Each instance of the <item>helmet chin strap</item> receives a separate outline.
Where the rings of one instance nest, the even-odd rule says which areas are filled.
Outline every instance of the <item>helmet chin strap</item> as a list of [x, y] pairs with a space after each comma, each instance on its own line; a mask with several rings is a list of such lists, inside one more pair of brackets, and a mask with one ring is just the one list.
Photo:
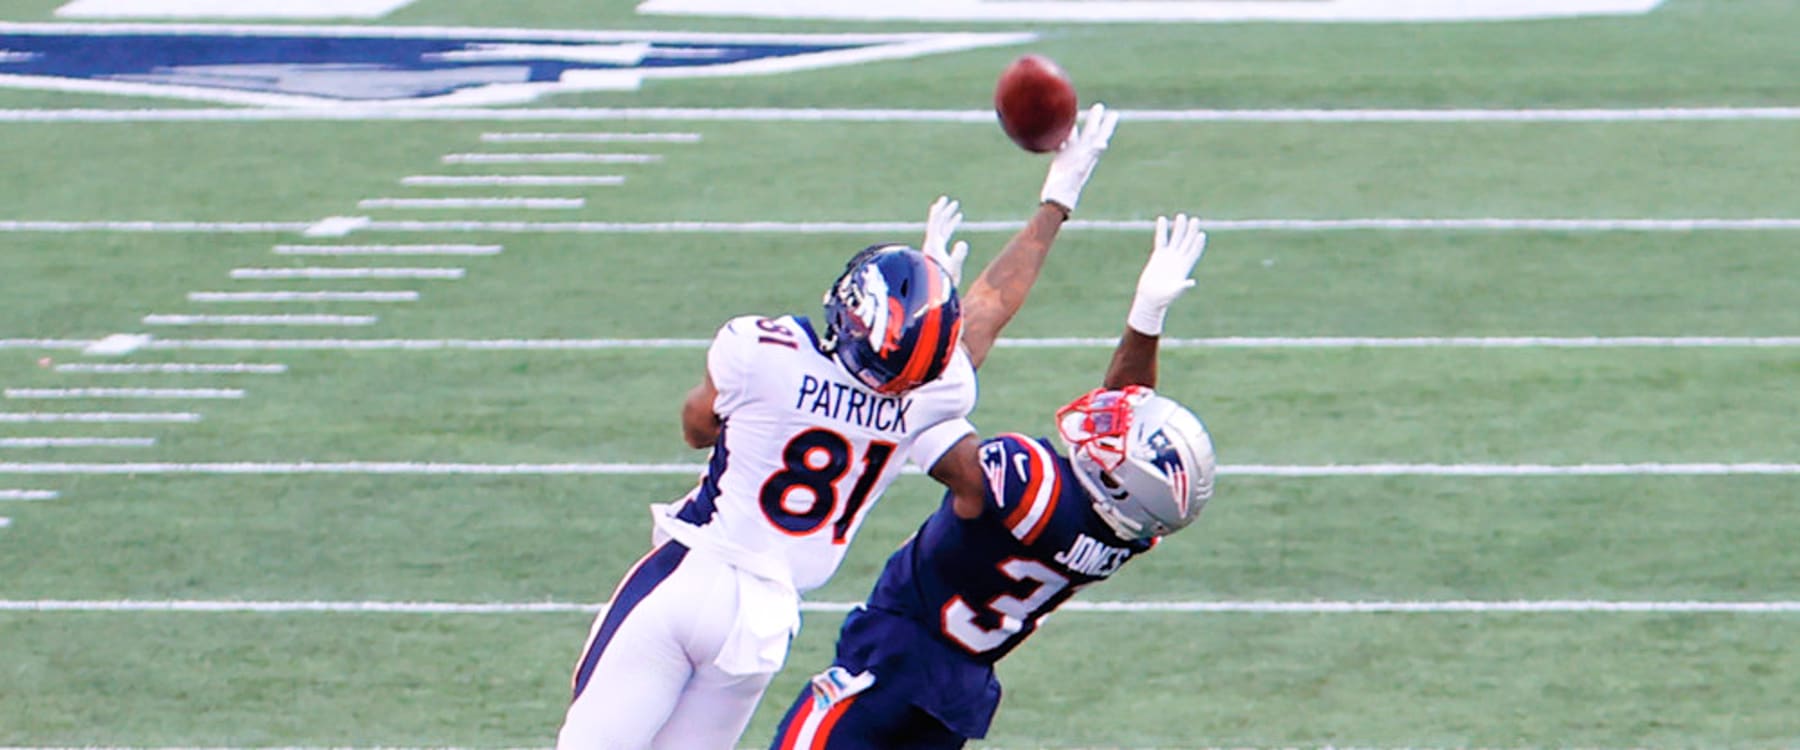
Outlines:
[[1093, 509], [1121, 540], [1128, 541], [1144, 538], [1141, 525], [1124, 516], [1106, 493], [1085, 470], [1076, 465], [1074, 474], [1088, 496]]

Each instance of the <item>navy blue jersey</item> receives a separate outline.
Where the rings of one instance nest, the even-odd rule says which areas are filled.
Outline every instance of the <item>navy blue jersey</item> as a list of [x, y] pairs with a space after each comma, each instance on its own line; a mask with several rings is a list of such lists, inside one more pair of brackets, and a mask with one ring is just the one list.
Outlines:
[[927, 627], [937, 637], [984, 663], [996, 662], [1035, 631], [1039, 620], [1084, 586], [1106, 578], [1154, 543], [1147, 541], [1122, 542], [1093, 510], [1068, 461], [1045, 441], [1005, 433], [982, 443], [979, 456], [988, 481], [983, 512], [977, 519], [960, 519], [948, 498], [911, 539], [891, 556], [869, 599], [868, 606], [904, 616]]

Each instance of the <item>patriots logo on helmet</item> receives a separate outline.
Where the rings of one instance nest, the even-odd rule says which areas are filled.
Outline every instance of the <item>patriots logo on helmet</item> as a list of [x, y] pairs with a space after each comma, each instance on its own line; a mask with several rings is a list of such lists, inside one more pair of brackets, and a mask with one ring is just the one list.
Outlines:
[[1164, 473], [1171, 485], [1174, 499], [1181, 514], [1185, 516], [1189, 510], [1189, 473], [1180, 454], [1167, 434], [1161, 429], [1147, 438], [1146, 444], [1152, 451], [1150, 458], [1151, 463]]

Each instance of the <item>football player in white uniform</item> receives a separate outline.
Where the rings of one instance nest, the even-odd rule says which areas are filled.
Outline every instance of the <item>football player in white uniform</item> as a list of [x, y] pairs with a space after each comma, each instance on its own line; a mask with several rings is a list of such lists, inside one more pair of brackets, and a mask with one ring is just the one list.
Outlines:
[[956, 204], [941, 198], [932, 208], [922, 251], [899, 245], [875, 245], [855, 255], [825, 296], [825, 334], [819, 335], [804, 317], [740, 317], [727, 322], [709, 347], [705, 377], [684, 402], [681, 421], [689, 445], [713, 449], [699, 486], [677, 503], [653, 507], [656, 546], [621, 579], [607, 609], [596, 618], [573, 678], [574, 694], [557, 743], [564, 750], [726, 750], [734, 747], [799, 627], [799, 595], [825, 583], [836, 570], [863, 519], [908, 459], [928, 468], [972, 429], [932, 429], [941, 425], [965, 425], [976, 398], [975, 372], [1032, 287], [1053, 242], [1109, 142], [1118, 117], [1097, 104], [1052, 160], [1036, 213], [960, 297], [956, 288], [967, 244], [948, 242], [961, 217]]

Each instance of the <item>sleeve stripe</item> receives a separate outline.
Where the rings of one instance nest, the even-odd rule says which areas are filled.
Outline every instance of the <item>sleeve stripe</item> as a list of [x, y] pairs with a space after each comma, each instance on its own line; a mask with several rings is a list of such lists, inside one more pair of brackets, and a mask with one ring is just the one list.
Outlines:
[[[1042, 472], [1033, 464], [1026, 478], [1027, 485], [1021, 494], [1018, 502], [1006, 516], [1004, 522], [1009, 528], [1019, 523], [1028, 512], [1042, 476]], [[1008, 498], [1002, 488], [1008, 483], [1004, 478], [1010, 476], [1015, 469], [1009, 453], [1003, 453], [1003, 463], [1000, 476], [1004, 479], [994, 485], [995, 500], [998, 507], [1005, 508]], [[1002, 433], [998, 438], [1029, 446], [1033, 441], [1028, 437], [1015, 433]], [[1027, 452], [1030, 462], [1034, 463], [1039, 459], [1035, 453]]]
[[1049, 519], [1054, 513], [1060, 482], [1055, 473], [1054, 464], [1043, 447], [1034, 440], [1025, 440], [1025, 444], [1030, 449], [1031, 481], [1022, 500], [1021, 505], [1007, 520], [1012, 534], [1027, 544], [1033, 543], [1046, 526]]

